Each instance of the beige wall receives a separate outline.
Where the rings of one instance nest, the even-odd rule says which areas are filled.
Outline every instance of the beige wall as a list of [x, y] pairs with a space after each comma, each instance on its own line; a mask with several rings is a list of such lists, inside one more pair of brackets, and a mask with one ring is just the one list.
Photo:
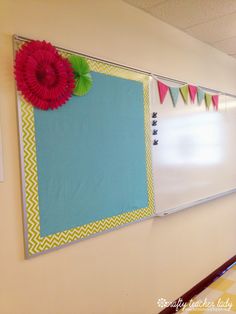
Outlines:
[[5, 182], [0, 184], [0, 314], [7, 314], [109, 314], [149, 314], [158, 312], [156, 301], [160, 296], [172, 300], [180, 295], [217, 267], [235, 254], [236, 244], [236, 195], [229, 196], [210, 203], [163, 218], [158, 218], [133, 225], [62, 249], [30, 260], [24, 260], [22, 217], [16, 107], [12, 69], [12, 49], [11, 36], [15, 33], [37, 39], [46, 39], [57, 45], [76, 50], [100, 57], [226, 91], [236, 93], [236, 63], [233, 59], [166, 25], [120, 1], [106, 0], [0, 0], [0, 116], [3, 134], [5, 170]]

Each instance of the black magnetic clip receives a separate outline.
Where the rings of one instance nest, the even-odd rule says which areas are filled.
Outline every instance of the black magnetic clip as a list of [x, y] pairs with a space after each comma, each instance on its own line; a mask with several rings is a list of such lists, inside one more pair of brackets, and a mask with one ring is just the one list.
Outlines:
[[157, 120], [153, 120], [152, 122], [152, 126], [156, 126], [157, 124]]
[[158, 131], [159, 130], [155, 129], [153, 131], [153, 135], [157, 135]]
[[154, 139], [153, 143], [154, 147], [156, 145], [158, 145], [158, 140]]
[[152, 118], [157, 118], [157, 112], [153, 112], [152, 114]]

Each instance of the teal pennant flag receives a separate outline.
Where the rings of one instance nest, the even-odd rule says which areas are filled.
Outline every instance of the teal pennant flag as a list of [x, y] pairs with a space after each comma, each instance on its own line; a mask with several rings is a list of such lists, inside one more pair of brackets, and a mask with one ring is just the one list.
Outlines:
[[202, 105], [201, 104], [205, 96], [205, 93], [199, 88], [198, 87], [197, 94], [198, 105]]
[[174, 108], [176, 105], [178, 100], [179, 94], [179, 88], [173, 87], [169, 87], [171, 97], [173, 104]]

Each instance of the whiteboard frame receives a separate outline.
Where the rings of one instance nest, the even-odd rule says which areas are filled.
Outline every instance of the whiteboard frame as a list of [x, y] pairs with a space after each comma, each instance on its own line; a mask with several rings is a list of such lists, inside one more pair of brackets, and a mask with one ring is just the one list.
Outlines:
[[236, 188], [232, 188], [232, 189], [222, 192], [197, 200], [196, 200], [192, 202], [186, 203], [176, 207], [167, 209], [162, 211], [160, 211], [155, 215], [160, 217], [164, 216], [186, 209], [191, 208], [195, 206], [201, 205], [201, 204], [209, 202], [222, 197], [227, 196], [231, 194], [236, 192]]
[[[156, 216], [159, 217], [163, 217], [167, 215], [175, 213], [179, 211], [187, 209], [206, 203], [217, 199], [223, 197], [227, 196], [236, 192], [236, 187], [233, 187], [218, 193], [207, 196], [187, 202], [181, 204], [175, 207], [171, 207], [163, 209], [159, 208], [158, 207], [156, 203], [155, 202], [156, 212]], [[152, 105], [153, 97], [153, 93], [152, 89], [153, 89], [152, 79], [156, 84], [159, 78], [153, 75], [150, 81], [149, 88], [149, 95], [151, 103], [150, 108], [151, 106], [151, 111], [153, 110]], [[220, 96], [228, 96], [236, 99], [236, 96], [230, 95], [224, 93], [218, 92]], [[158, 199], [158, 193], [159, 192], [155, 193], [155, 187], [154, 190], [154, 200]], [[150, 117], [150, 125], [152, 121], [152, 117]], [[153, 177], [154, 175], [154, 165], [153, 167]], [[158, 117], [159, 121], [161, 120], [161, 117]], [[154, 111], [157, 111], [156, 107]], [[154, 178], [153, 181], [155, 181]], [[153, 159], [153, 154], [152, 157]]]

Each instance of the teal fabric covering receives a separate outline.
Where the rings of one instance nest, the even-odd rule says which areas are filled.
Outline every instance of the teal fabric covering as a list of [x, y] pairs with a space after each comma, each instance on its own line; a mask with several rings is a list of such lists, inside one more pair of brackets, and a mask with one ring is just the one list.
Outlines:
[[42, 111], [34, 108], [38, 173], [40, 224], [40, 230], [41, 236], [45, 236], [103, 219], [141, 208], [146, 207], [148, 203], [146, 165], [144, 129], [143, 85], [138, 82], [127, 80], [93, 72], [93, 87], [87, 95], [82, 97], [73, 96], [66, 105], [54, 111]]

